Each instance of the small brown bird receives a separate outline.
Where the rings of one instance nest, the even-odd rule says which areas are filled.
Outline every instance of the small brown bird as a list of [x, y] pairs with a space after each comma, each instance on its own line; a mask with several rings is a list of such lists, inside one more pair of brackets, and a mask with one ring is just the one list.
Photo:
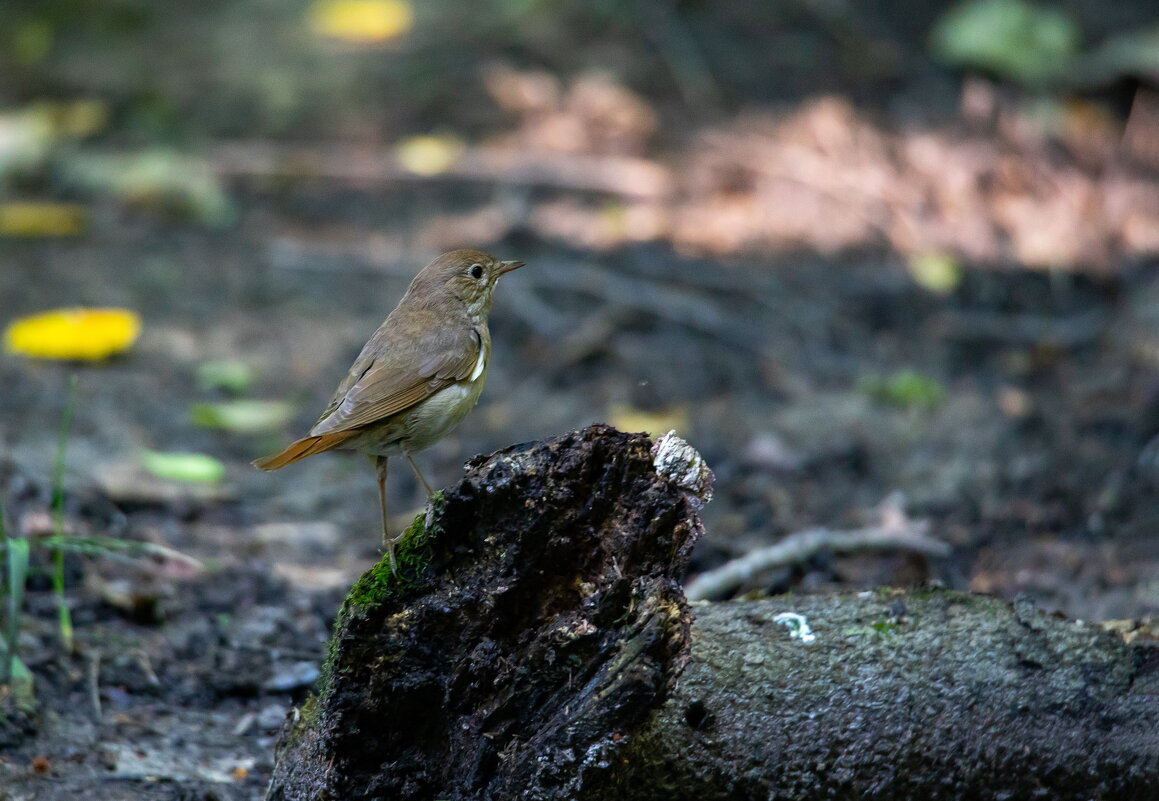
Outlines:
[[351, 449], [367, 454], [375, 460], [382, 517], [384, 546], [395, 569], [394, 541], [389, 533], [385, 495], [388, 456], [403, 454], [429, 496], [433, 491], [411, 456], [443, 438], [467, 415], [482, 393], [492, 345], [487, 323], [496, 283], [502, 275], [524, 265], [520, 261], [502, 261], [476, 250], [455, 250], [439, 257], [416, 274], [403, 298], [368, 341], [325, 409], [307, 435], [278, 453], [253, 461], [256, 467], [272, 471], [314, 454], [335, 449]]

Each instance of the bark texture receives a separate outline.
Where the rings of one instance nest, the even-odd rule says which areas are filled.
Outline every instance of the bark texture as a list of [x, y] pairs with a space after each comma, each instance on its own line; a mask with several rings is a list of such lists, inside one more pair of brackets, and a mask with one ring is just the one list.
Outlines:
[[718, 799], [1159, 799], [1159, 649], [1141, 637], [1128, 646], [1118, 634], [1040, 613], [1028, 601], [1014, 605], [950, 592], [879, 592], [839, 598], [785, 598], [696, 606], [693, 625], [678, 584], [700, 525], [696, 510], [705, 472], [678, 447], [653, 449], [648, 438], [597, 426], [544, 442], [510, 448], [471, 463], [465, 479], [437, 499], [400, 549], [401, 578], [380, 562], [353, 587], [339, 618], [317, 697], [283, 739], [269, 792], [270, 799], [541, 799], [707, 801]]
[[[624, 796], [639, 800], [872, 799], [878, 800], [1005, 799], [1152, 801], [1159, 798], [1159, 648], [1138, 639], [1129, 647], [1117, 633], [1040, 612], [1027, 600], [1010, 605], [994, 599], [944, 591], [781, 598], [694, 606], [692, 654], [673, 695], [625, 749], [617, 774]], [[788, 611], [804, 616], [816, 639], [806, 645], [773, 619]]]
[[612, 779], [610, 757], [664, 700], [688, 652], [689, 616], [678, 581], [700, 525], [688, 494], [655, 472], [650, 439], [597, 426], [543, 443], [510, 448], [470, 464], [466, 478], [439, 498], [399, 549], [400, 581], [391, 576], [385, 560], [366, 574], [351, 591], [340, 615], [317, 699], [282, 744], [269, 793], [271, 799], [457, 799], [576, 798]]

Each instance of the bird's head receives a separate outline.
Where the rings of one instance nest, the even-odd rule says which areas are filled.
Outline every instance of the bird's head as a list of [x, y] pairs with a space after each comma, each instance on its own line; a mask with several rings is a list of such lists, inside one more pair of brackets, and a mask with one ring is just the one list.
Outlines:
[[493, 292], [499, 277], [524, 265], [519, 261], [501, 261], [490, 255], [476, 250], [462, 249], [445, 253], [423, 268], [413, 280], [407, 293], [411, 302], [434, 308], [447, 308], [462, 303], [470, 315], [485, 317], [491, 309]]

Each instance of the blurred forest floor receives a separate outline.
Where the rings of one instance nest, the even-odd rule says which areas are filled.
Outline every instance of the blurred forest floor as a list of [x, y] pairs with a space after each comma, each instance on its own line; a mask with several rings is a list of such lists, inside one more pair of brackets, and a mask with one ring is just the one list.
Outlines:
[[[359, 456], [321, 455], [274, 475], [255, 472], [248, 462], [307, 429], [355, 355], [421, 265], [442, 250], [469, 245], [529, 263], [500, 286], [491, 323], [495, 352], [483, 401], [456, 433], [417, 458], [436, 485], [453, 483], [466, 457], [599, 421], [659, 434], [674, 428], [702, 452], [718, 478], [693, 566], [698, 573], [801, 529], [872, 526], [891, 492], [952, 551], [937, 560], [900, 552], [824, 553], [760, 576], [740, 591], [825, 592], [934, 581], [1009, 598], [1027, 592], [1042, 605], [1085, 620], [1146, 618], [1159, 604], [1159, 85], [1152, 71], [1101, 66], [1071, 80], [1029, 90], [989, 73], [954, 73], [930, 59], [927, 35], [944, 3], [596, 3], [581, 11], [527, 2], [395, 4], [397, 30], [360, 44], [333, 32], [315, 4], [237, 2], [166, 12], [132, 0], [4, 4], [0, 57], [0, 323], [56, 306], [126, 306], [141, 314], [144, 332], [133, 351], [95, 365], [0, 357], [0, 492], [10, 533], [35, 538], [52, 533], [52, 467], [61, 420], [71, 406], [63, 522], [69, 534], [110, 534], [164, 545], [201, 560], [202, 567], [70, 557], [67, 594], [76, 630], [76, 653], [61, 649], [47, 579], [31, 584], [20, 654], [37, 678], [38, 716], [0, 726], [0, 798], [260, 798], [283, 714], [307, 696], [344, 588], [378, 556], [374, 471]], [[1090, 50], [1159, 25], [1152, 2], [1066, 2]], [[207, 453], [225, 466], [216, 483], [177, 482], [148, 473], [143, 451]], [[288, 412], [231, 423], [204, 411], [241, 400], [289, 401]], [[412, 515], [423, 499], [408, 470], [396, 469], [389, 484], [394, 509]]]

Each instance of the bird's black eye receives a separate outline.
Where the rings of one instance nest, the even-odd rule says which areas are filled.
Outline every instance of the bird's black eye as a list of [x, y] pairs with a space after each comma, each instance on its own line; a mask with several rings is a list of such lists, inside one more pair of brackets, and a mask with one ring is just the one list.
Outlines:
[[484, 270], [481, 264], [475, 263], [470, 266], [469, 273], [473, 279], [478, 280], [482, 278], [484, 273]]

